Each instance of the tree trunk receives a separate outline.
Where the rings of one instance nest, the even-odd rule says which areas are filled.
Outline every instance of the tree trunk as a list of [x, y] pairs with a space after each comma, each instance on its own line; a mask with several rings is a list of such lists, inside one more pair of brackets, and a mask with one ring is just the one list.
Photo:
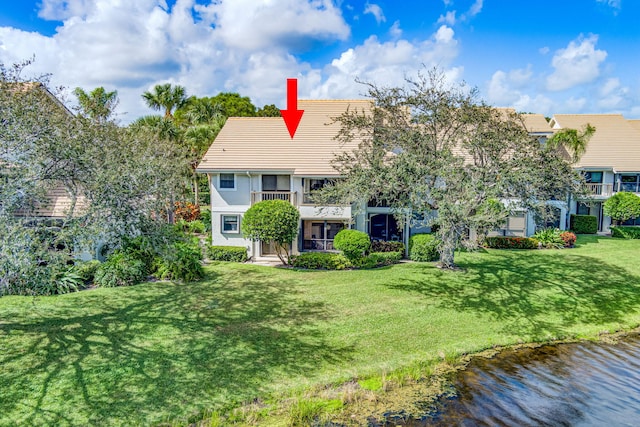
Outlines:
[[440, 260], [439, 267], [446, 269], [454, 269], [456, 268], [454, 260], [459, 235], [456, 226], [446, 226], [440, 236], [442, 240], [440, 251]]

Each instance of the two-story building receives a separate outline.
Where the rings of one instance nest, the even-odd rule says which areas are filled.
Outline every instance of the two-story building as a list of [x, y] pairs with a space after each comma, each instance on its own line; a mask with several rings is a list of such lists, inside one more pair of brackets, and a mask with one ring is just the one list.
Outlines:
[[292, 249], [294, 253], [307, 250], [333, 250], [333, 237], [345, 227], [354, 226], [351, 206], [315, 206], [309, 197], [312, 190], [322, 187], [328, 180], [338, 178], [338, 174], [332, 166], [331, 161], [337, 153], [354, 149], [358, 144], [357, 140], [343, 146], [335, 140], [339, 127], [332, 119], [349, 109], [367, 110], [371, 104], [367, 100], [340, 100], [306, 101], [300, 100], [298, 106], [304, 113], [294, 138], [290, 137], [282, 118], [264, 117], [230, 117], [199, 165], [197, 171], [209, 175], [211, 185], [212, 240], [214, 244], [247, 246], [250, 256], [258, 257], [276, 254], [272, 246], [251, 242], [242, 236], [242, 216], [254, 203], [265, 200], [280, 199], [288, 201], [299, 209], [301, 220], [298, 240]]
[[[383, 201], [362, 201], [362, 206], [316, 206], [309, 196], [312, 191], [323, 186], [329, 180], [340, 177], [331, 164], [336, 154], [357, 148], [360, 141], [356, 140], [343, 144], [335, 139], [340, 125], [332, 120], [348, 110], [370, 111], [370, 100], [300, 100], [298, 106], [305, 111], [294, 138], [290, 137], [282, 118], [230, 117], [196, 170], [208, 175], [211, 187], [212, 241], [214, 245], [247, 246], [250, 256], [257, 257], [275, 255], [274, 248], [269, 245], [251, 242], [242, 236], [242, 215], [255, 203], [263, 200], [280, 199], [288, 201], [298, 208], [301, 218], [298, 238], [292, 247], [293, 252], [320, 250], [332, 250], [334, 236], [346, 226], [366, 232], [375, 240], [393, 240], [407, 242], [411, 234], [430, 230], [426, 228], [410, 227], [408, 221], [398, 221]], [[523, 211], [514, 213], [497, 233], [507, 235], [529, 235], [536, 231], [532, 216]], [[543, 115], [528, 114], [523, 116], [526, 129], [543, 143], [553, 132]], [[566, 203], [558, 202], [558, 218], [566, 216]]]
[[[550, 124], [553, 130], [568, 128], [581, 130], [589, 123], [597, 129], [588, 143], [586, 151], [574, 166], [577, 170], [581, 171], [585, 179], [589, 195], [585, 197], [574, 197], [569, 199], [569, 213], [592, 215], [598, 217], [598, 230], [602, 232], [608, 232], [611, 224], [611, 218], [603, 214], [603, 203], [616, 192], [625, 191], [640, 194], [640, 120], [628, 120], [619, 114], [582, 114], [578, 115], [562, 114], [553, 115]], [[628, 221], [628, 225], [640, 225], [640, 219]]]

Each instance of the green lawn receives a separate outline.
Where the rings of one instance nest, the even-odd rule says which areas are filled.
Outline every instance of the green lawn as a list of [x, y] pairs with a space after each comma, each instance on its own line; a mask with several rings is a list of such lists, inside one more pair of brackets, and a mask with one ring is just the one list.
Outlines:
[[221, 263], [208, 266], [206, 280], [192, 284], [150, 283], [128, 288], [100, 289], [53, 297], [0, 297], [0, 425], [145, 425], [176, 421], [183, 422], [202, 411], [229, 408], [256, 397], [279, 394], [287, 396], [308, 387], [387, 373], [421, 361], [433, 361], [498, 345], [576, 337], [593, 337], [602, 332], [633, 328], [640, 324], [640, 242], [594, 237], [580, 237], [576, 250], [492, 251], [456, 255], [463, 272], [440, 271], [431, 264], [408, 263], [373, 271], [305, 272], [246, 265]]

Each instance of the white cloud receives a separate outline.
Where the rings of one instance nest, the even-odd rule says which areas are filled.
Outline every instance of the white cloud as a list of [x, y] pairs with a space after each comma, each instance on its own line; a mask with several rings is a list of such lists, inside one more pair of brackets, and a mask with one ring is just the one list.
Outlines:
[[309, 40], [344, 40], [350, 35], [350, 29], [342, 17], [341, 10], [330, 0], [223, 0], [204, 6], [195, 6], [207, 23], [213, 25], [227, 46], [250, 50], [269, 48], [277, 46], [295, 49]]
[[540, 54], [545, 55], [549, 53], [550, 52], [550, 48], [548, 46], [544, 46], [544, 47], [539, 48], [539, 50], [538, 50]]
[[446, 69], [458, 55], [458, 43], [454, 36], [453, 30], [446, 26], [442, 26], [427, 40], [413, 43], [406, 40], [401, 40], [390, 42], [382, 42], [375, 36], [369, 37], [363, 44], [345, 51], [328, 66], [323, 71], [324, 78], [322, 84], [314, 88], [310, 94], [312, 98], [334, 98], [357, 97], [361, 96], [364, 87], [355, 83], [356, 78], [362, 81], [382, 85], [403, 86], [405, 77], [415, 77], [415, 73], [421, 69], [423, 65], [427, 67], [432, 67], [436, 66], [445, 71], [450, 79], [458, 79], [462, 72], [462, 68], [454, 68]]
[[599, 95], [600, 97], [597, 102], [597, 107], [605, 111], [619, 111], [631, 106], [632, 102], [630, 98], [630, 88], [623, 86], [618, 78], [608, 78], [599, 89]]
[[372, 14], [374, 17], [377, 23], [379, 24], [386, 21], [386, 18], [380, 6], [376, 4], [368, 3], [366, 3], [365, 7], [364, 14]]
[[393, 24], [389, 31], [389, 32], [392, 37], [397, 39], [398, 38], [402, 36], [402, 28], [401, 30], [399, 21], [396, 20]]
[[552, 60], [552, 64], [554, 71], [547, 79], [547, 88], [552, 91], [558, 91], [567, 89], [582, 84], [591, 82], [597, 78], [600, 74], [600, 64], [607, 58], [607, 52], [603, 50], [598, 50], [594, 47], [599, 37], [595, 35], [592, 35], [587, 38], [580, 36], [577, 40], [571, 41], [567, 47], [556, 52]]
[[595, 0], [599, 3], [603, 3], [616, 10], [620, 10], [622, 5], [622, 0]]
[[455, 25], [456, 21], [456, 11], [448, 11], [445, 15], [441, 15], [438, 20], [437, 22], [439, 23], [443, 23], [448, 25], [451, 26]]
[[10, 28], [0, 28], [0, 61], [9, 64], [25, 59], [35, 54], [36, 62], [28, 71], [33, 74], [52, 73], [52, 84], [68, 86], [69, 91], [78, 86], [89, 90], [102, 85], [108, 90], [118, 89], [120, 100], [119, 113], [129, 113], [121, 119], [127, 123], [142, 115], [153, 113], [144, 104], [140, 94], [159, 83], [168, 82], [184, 85], [189, 93], [200, 96], [213, 95], [221, 91], [236, 91], [250, 96], [258, 107], [270, 102], [284, 104], [286, 78], [298, 76], [316, 81], [319, 73], [289, 54], [293, 40], [302, 43], [344, 39], [351, 31], [342, 18], [340, 10], [329, 0], [263, 0], [259, 1], [223, 0], [207, 7], [196, 5], [194, 0], [178, 0], [169, 10], [164, 0], [91, 0], [43, 0], [40, 14], [50, 19], [62, 19], [62, 23], [51, 37]]
[[469, 10], [465, 15], [470, 18], [475, 16], [480, 13], [483, 7], [483, 0], [476, 0], [472, 5]]
[[507, 72], [500, 70], [494, 73], [488, 85], [487, 94], [488, 101], [494, 105], [503, 106], [511, 106], [524, 96], [520, 89], [525, 88], [530, 83], [532, 76], [532, 71], [530, 66], [525, 69], [518, 69]]

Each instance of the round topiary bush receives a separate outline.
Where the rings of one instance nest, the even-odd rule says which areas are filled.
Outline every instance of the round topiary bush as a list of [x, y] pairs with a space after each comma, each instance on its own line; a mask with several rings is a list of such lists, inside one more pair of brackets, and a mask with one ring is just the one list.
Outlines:
[[351, 260], [356, 260], [364, 256], [369, 250], [371, 246], [371, 242], [368, 234], [357, 230], [348, 229], [344, 229], [339, 232], [336, 235], [333, 243], [335, 248], [343, 252], [346, 257]]

